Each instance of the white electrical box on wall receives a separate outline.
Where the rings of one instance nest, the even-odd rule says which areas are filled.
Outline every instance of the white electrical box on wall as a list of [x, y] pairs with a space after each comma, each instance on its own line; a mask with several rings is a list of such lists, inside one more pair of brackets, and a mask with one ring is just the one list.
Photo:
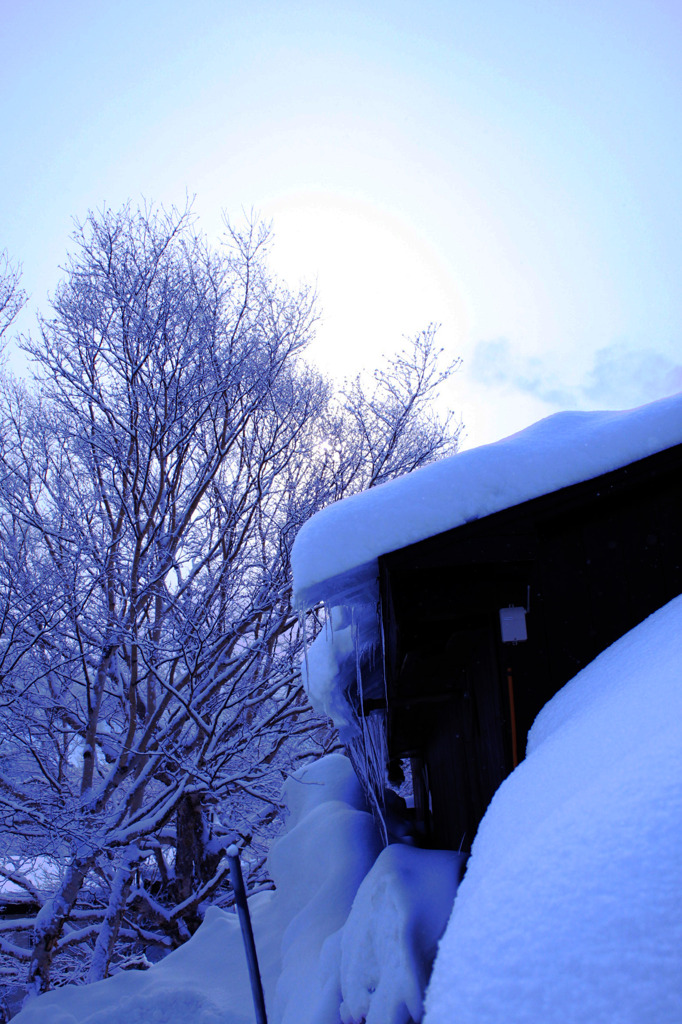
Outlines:
[[524, 607], [510, 606], [499, 610], [501, 634], [502, 643], [515, 643], [527, 640], [526, 615], [526, 611]]

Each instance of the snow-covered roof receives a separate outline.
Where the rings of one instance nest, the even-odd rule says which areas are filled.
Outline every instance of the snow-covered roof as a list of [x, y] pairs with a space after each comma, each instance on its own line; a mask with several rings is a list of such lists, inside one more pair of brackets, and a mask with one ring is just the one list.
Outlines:
[[456, 454], [391, 482], [333, 504], [310, 519], [299, 532], [292, 555], [296, 603], [307, 607], [320, 600], [338, 604], [350, 602], [376, 577], [376, 564], [379, 556], [539, 496], [597, 477], [682, 442], [682, 394], [624, 412], [564, 412], [551, 416], [499, 442]]

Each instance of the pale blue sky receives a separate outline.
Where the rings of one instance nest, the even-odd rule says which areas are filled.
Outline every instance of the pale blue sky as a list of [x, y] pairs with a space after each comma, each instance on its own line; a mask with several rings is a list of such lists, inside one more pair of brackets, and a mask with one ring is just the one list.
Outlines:
[[1, 0], [0, 96], [4, 145], [0, 171], [0, 246], [23, 263], [25, 284], [37, 305], [56, 283], [73, 218], [104, 202], [117, 207], [129, 197], [181, 203], [189, 191], [208, 234], [220, 232], [220, 212], [254, 208], [273, 221], [277, 240], [272, 259], [285, 280], [316, 279], [324, 314], [314, 355], [333, 373], [352, 373], [431, 320], [442, 321], [441, 343], [465, 361], [446, 397], [468, 424], [470, 444], [494, 439], [558, 407], [626, 407], [681, 389], [682, 143], [682, 4], [677, 0], [587, 0], [331, 3], [91, 0]]

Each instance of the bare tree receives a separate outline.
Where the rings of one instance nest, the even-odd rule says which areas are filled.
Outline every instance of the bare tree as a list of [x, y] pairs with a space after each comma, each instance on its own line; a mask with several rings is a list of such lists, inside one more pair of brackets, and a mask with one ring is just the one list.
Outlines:
[[[424, 406], [440, 375], [432, 331], [422, 335], [367, 395], [359, 380], [339, 399], [301, 357], [315, 323], [314, 298], [304, 290], [293, 295], [269, 277], [266, 267], [267, 232], [257, 226], [230, 230], [215, 250], [195, 231], [190, 212], [125, 209], [91, 215], [75, 234], [76, 248], [37, 339], [24, 342], [36, 368], [34, 389], [3, 382], [0, 458], [0, 712], [5, 738], [0, 744], [0, 868], [40, 911], [0, 932], [0, 954], [27, 964], [30, 989], [41, 992], [64, 976], [95, 980], [150, 945], [171, 948], [186, 939], [202, 919], [202, 905], [225, 888], [224, 848], [238, 835], [250, 846], [252, 877], [257, 879], [277, 815], [282, 778], [296, 761], [330, 749], [336, 739], [310, 711], [299, 678], [302, 631], [291, 606], [289, 553], [296, 531], [308, 516], [332, 499], [418, 465], [457, 443], [450, 425], [424, 415]], [[21, 931], [31, 939], [29, 949], [15, 937]]]
[[433, 324], [406, 343], [404, 347], [383, 366], [357, 376], [342, 388], [338, 397], [332, 404], [325, 428], [325, 446], [328, 462], [333, 468], [333, 485], [339, 497], [373, 487], [397, 476], [410, 472], [435, 459], [453, 453], [457, 447], [461, 424], [451, 410], [439, 415], [433, 404], [441, 386], [458, 368], [460, 360], [444, 361], [444, 350], [437, 345], [437, 325]]
[[27, 297], [20, 286], [21, 272], [10, 260], [7, 252], [0, 252], [0, 342], [24, 305]]

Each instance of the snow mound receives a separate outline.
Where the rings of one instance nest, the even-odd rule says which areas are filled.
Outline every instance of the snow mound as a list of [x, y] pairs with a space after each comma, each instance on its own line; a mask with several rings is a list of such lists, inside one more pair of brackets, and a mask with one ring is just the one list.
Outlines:
[[[14, 1020], [19, 1024], [186, 1024], [251, 1024], [254, 1014], [249, 1010], [250, 992], [238, 922], [235, 916], [210, 907], [200, 928], [191, 940], [146, 972], [134, 971], [122, 972], [109, 979], [86, 986], [69, 986], [49, 992], [29, 1002]], [[226, 965], [230, 971], [230, 985], [225, 984]]]
[[358, 811], [366, 811], [366, 803], [362, 788], [348, 758], [339, 753], [333, 753], [310, 763], [289, 776], [283, 788], [282, 797], [287, 812], [285, 832], [289, 832], [301, 823], [305, 818], [319, 807], [331, 802], [341, 802]]
[[500, 1024], [555, 1024], [615, 1024], [676, 1024], [681, 1020], [682, 876], [682, 596], [660, 610], [598, 657], [546, 705], [530, 732], [527, 758], [499, 788], [480, 826], [447, 930], [441, 943], [427, 997], [425, 1024]]
[[343, 998], [340, 1012], [343, 1024], [404, 1024], [422, 1019], [423, 998], [439, 940], [446, 926], [455, 895], [464, 860], [463, 855], [446, 851], [422, 850], [407, 846], [393, 845], [383, 850], [359, 888], [341, 938], [341, 987]]
[[298, 533], [292, 554], [296, 601], [301, 606], [310, 606], [320, 600], [333, 604], [353, 603], [353, 598], [363, 593], [375, 578], [378, 556], [539, 496], [603, 474], [682, 442], [682, 394], [625, 412], [563, 412], [551, 416], [506, 439], [452, 456], [385, 484], [337, 502], [312, 517]]
[[269, 857], [269, 868], [277, 887], [277, 920], [271, 922], [281, 933], [281, 967], [274, 1000], [274, 1020], [286, 1024], [314, 1024], [337, 1017], [340, 998], [337, 981], [329, 966], [337, 961], [338, 933], [346, 920], [358, 888], [379, 853], [380, 845], [374, 819], [364, 808], [364, 798], [349, 761], [337, 753], [314, 763], [287, 783], [284, 797], [293, 812], [286, 833], [274, 844]]
[[[249, 903], [269, 1017], [273, 1021], [295, 1021], [299, 1024], [316, 1024], [325, 1018], [320, 1008], [330, 1004], [337, 1016], [341, 996], [336, 982], [328, 993], [322, 989], [328, 970], [318, 977], [321, 952], [329, 936], [335, 936], [346, 919], [358, 886], [380, 850], [373, 819], [365, 809], [363, 793], [348, 759], [335, 753], [297, 771], [286, 782], [284, 796], [289, 812], [284, 834], [272, 845], [269, 868], [278, 889], [251, 896]], [[237, 916], [212, 907], [192, 939], [146, 972], [129, 971], [89, 986], [68, 986], [33, 999], [15, 1019], [18, 1024], [188, 1024], [253, 1024], [254, 1012], [243, 945]]]

